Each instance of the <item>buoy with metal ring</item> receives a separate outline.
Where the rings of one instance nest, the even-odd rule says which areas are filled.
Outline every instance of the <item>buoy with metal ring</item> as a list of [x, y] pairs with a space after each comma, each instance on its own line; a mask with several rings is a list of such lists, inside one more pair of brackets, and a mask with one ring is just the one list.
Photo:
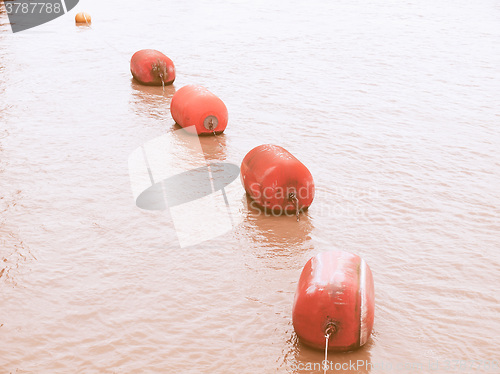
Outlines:
[[302, 342], [317, 349], [325, 349], [325, 339], [328, 344], [327, 349], [339, 351], [347, 351], [356, 349], [362, 346], [367, 342], [373, 328], [375, 299], [373, 278], [370, 268], [364, 260], [355, 254], [342, 251], [330, 251], [320, 253], [310, 259], [303, 268], [295, 295], [292, 315], [293, 325], [296, 333]]
[[178, 90], [173, 96], [171, 102], [170, 109], [172, 117], [177, 124], [189, 131], [196, 130], [198, 135], [214, 135], [221, 134], [226, 128], [228, 121], [228, 113], [227, 108], [222, 100], [203, 86], [197, 85], [187, 85]]
[[131, 59], [130, 66], [131, 73], [135, 80], [145, 85], [157, 86], [164, 85], [168, 85], [173, 83], [175, 79], [175, 68], [172, 60], [161, 52], [151, 49], [144, 49], [134, 53]]
[[286, 214], [293, 213], [297, 214], [310, 206], [314, 198], [315, 189], [312, 175], [306, 166], [288, 151], [282, 147], [270, 144], [265, 144], [254, 148], [244, 157], [241, 166], [241, 180], [246, 191], [252, 199], [252, 204], [276, 214]]

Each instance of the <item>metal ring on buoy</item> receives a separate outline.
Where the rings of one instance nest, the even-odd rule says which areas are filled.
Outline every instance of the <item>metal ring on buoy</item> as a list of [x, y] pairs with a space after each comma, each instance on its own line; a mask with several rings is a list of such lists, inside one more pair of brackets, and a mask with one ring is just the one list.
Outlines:
[[204, 124], [203, 122], [205, 128], [210, 131], [214, 131], [216, 127], [217, 129], [218, 124], [218, 120], [216, 116], [210, 115], [211, 116], [207, 116], [204, 120]]

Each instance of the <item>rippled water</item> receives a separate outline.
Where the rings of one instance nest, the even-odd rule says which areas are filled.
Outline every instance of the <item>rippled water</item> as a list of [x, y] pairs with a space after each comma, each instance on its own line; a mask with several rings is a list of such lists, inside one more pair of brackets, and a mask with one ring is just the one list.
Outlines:
[[[500, 157], [500, 80], [500, 5], [496, 0], [318, 1], [223, 1], [145, 2], [85, 0], [66, 16], [29, 31], [11, 34], [5, 13], [0, 16], [0, 373], [137, 372], [194, 373], [311, 373], [307, 365], [320, 364], [324, 355], [298, 343], [291, 325], [292, 300], [300, 272], [307, 259], [320, 251], [344, 249], [363, 256], [373, 271], [376, 291], [374, 335], [361, 351], [328, 355], [334, 363], [346, 364], [360, 360], [361, 366], [338, 371], [347, 373], [434, 372], [500, 372], [485, 363], [499, 362], [497, 335], [500, 330]], [[168, 106], [175, 90], [191, 82], [204, 85], [224, 100], [229, 110], [229, 124], [220, 146], [213, 137], [201, 140], [206, 159], [238, 163], [252, 147], [266, 142], [284, 146], [309, 167], [315, 179], [318, 196], [298, 224], [293, 217], [265, 217], [247, 209], [242, 195], [243, 223], [230, 233], [195, 246], [180, 248], [170, 214], [139, 209], [134, 203], [128, 172], [128, 156], [145, 142], [175, 130]], [[166, 89], [141, 87], [130, 80], [129, 61], [135, 50], [157, 48], [173, 59], [177, 69], [177, 81]], [[92, 27], [75, 27], [72, 16], [83, 9], [92, 14]], [[452, 360], [463, 361], [458, 369]]]

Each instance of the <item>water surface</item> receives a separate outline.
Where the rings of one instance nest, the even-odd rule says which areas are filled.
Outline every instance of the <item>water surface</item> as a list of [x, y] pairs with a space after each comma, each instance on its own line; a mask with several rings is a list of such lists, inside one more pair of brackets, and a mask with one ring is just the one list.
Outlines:
[[[495, 0], [386, 1], [222, 1], [146, 2], [85, 0], [66, 16], [28, 31], [11, 34], [5, 13], [0, 19], [0, 373], [121, 373], [144, 372], [181, 373], [309, 373], [307, 363], [320, 363], [324, 355], [299, 344], [291, 326], [292, 299], [302, 267], [311, 256], [324, 250], [346, 250], [363, 256], [373, 271], [376, 290], [375, 332], [365, 347], [357, 352], [328, 355], [333, 362], [346, 363], [358, 360], [375, 365], [337, 371], [349, 373], [432, 372], [487, 372], [485, 362], [500, 361], [496, 335], [500, 329], [500, 193], [500, 115], [498, 97], [500, 90], [500, 6]], [[145, 142], [175, 130], [168, 108], [174, 90], [191, 83], [204, 85], [224, 100], [229, 110], [229, 125], [219, 144], [212, 138], [205, 138], [202, 145], [207, 159], [238, 164], [250, 149], [262, 143], [281, 144], [311, 169], [317, 188], [316, 200], [298, 224], [293, 217], [265, 217], [247, 209], [242, 195], [243, 222], [235, 231], [195, 246], [180, 248], [169, 212], [140, 210], [134, 203], [128, 172], [128, 156]], [[131, 80], [128, 61], [134, 52], [145, 47], [161, 50], [176, 62], [177, 78], [168, 89], [142, 87]], [[75, 27], [73, 17], [81, 9], [92, 14], [92, 27]], [[457, 370], [449, 360], [462, 360], [467, 366]]]

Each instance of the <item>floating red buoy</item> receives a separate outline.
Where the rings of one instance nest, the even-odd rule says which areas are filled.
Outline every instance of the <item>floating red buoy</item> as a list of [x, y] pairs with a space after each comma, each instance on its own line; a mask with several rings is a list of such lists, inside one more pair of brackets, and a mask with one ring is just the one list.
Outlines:
[[197, 85], [187, 85], [178, 90], [172, 97], [170, 108], [172, 116], [175, 122], [189, 131], [193, 131], [191, 126], [195, 126], [196, 131], [199, 135], [208, 134], [220, 134], [225, 130], [228, 120], [228, 111], [223, 101], [204, 87]]
[[152, 49], [145, 49], [137, 52], [133, 55], [130, 64], [131, 73], [136, 80], [145, 85], [153, 85], [172, 84], [175, 79], [175, 68], [172, 60], [160, 52]]
[[241, 179], [246, 191], [256, 204], [260, 207], [275, 213], [296, 213], [309, 207], [314, 199], [314, 184], [312, 176], [308, 168], [289, 152], [280, 146], [265, 144], [252, 149], [245, 157], [241, 165]]
[[340, 351], [352, 350], [358, 348], [366, 343], [371, 333], [374, 320], [374, 287], [372, 273], [365, 261], [358, 256], [347, 252], [339, 251], [321, 252], [307, 262], [302, 271], [295, 296], [292, 315], [294, 329], [301, 340], [308, 345], [320, 349], [325, 349], [325, 335], [329, 334], [328, 348]]

